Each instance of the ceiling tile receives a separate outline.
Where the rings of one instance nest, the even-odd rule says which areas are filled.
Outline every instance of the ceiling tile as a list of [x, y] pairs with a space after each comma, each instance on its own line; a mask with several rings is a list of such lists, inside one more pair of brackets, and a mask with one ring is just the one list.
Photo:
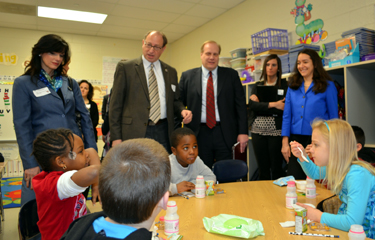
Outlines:
[[63, 28], [69, 29], [76, 30], [98, 31], [101, 27], [101, 25], [99, 24], [86, 23], [82, 22], [77, 22], [65, 20], [61, 20], [55, 19], [46, 18], [38, 17], [37, 22], [39, 26], [54, 27], [55, 27], [57, 31], [60, 27]]
[[129, 27], [138, 28], [136, 27], [150, 29], [155, 29], [159, 30], [167, 26], [168, 24], [169, 23], [154, 21], [138, 19], [134, 19], [125, 17], [115, 16], [108, 16], [104, 23], [103, 22], [103, 26], [107, 25], [111, 25]]
[[[38, 26], [37, 30], [47, 31], [53, 33], [59, 32], [64, 33], [78, 34], [85, 35], [91, 35], [96, 36], [96, 32], [95, 31], [91, 31], [80, 29], [63, 28], [61, 27], [58, 28], [49, 26]], [[69, 38], [67, 38], [65, 39], [69, 42], [67, 39]]]
[[11, 23], [32, 25], [37, 24], [37, 17], [33, 16], [24, 15], [5, 13], [1, 13], [0, 16], [0, 22], [3, 23]]
[[202, 0], [178, 0], [180, 1], [194, 3], [198, 3]]
[[225, 0], [203, 0], [199, 2], [199, 4], [211, 6], [228, 9], [232, 8], [245, 1], [243, 0], [229, 0], [231, 1]]
[[84, 11], [99, 13], [109, 14], [115, 7], [116, 5], [114, 4], [96, 1], [90, 0], [69, 0], [59, 1], [43, 0], [39, 0], [37, 5], [48, 7], [62, 8], [71, 10]]
[[185, 35], [185, 34], [170, 32], [164, 31], [164, 33], [166, 36], [168, 40], [168, 43], [171, 43], [177, 40]]
[[210, 6], [200, 5], [201, 4], [194, 6], [194, 7], [185, 13], [185, 15], [195, 16], [202, 17], [210, 18], [214, 18], [217, 16], [218, 16], [226, 11], [226, 9], [218, 8]]
[[112, 33], [104, 32], [100, 32], [96, 35], [99, 36], [106, 37], [117, 38], [121, 38], [135, 40], [141, 40], [143, 37], [143, 35], [138, 36], [134, 35], [127, 34], [123, 33]]
[[194, 6], [196, 4], [186, 2], [171, 0], [152, 0], [154, 1], [146, 0], [136, 0], [138, 1], [130, 0], [119, 0], [118, 3], [123, 5], [152, 10], [159, 10], [164, 12], [179, 13], [183, 13]]
[[142, 39], [146, 32], [150, 30], [146, 29], [132, 28], [127, 27], [113, 26], [108, 25], [106, 26], [102, 26], [98, 32], [99, 33], [105, 33], [103, 32], [109, 33], [113, 33], [124, 34], [130, 35], [143, 36], [139, 39]]
[[185, 35], [186, 34], [190, 32], [195, 29], [195, 27], [183, 25], [173, 24], [169, 24], [168, 26], [162, 29], [163, 32], [167, 32], [180, 33]]
[[18, 23], [10, 22], [6, 22], [0, 21], [0, 26], [2, 27], [11, 28], [24, 29], [35, 30], [37, 29], [37, 25], [33, 24]]
[[194, 16], [181, 15], [181, 16], [176, 19], [173, 23], [178, 24], [185, 25], [189, 26], [198, 27], [202, 25], [211, 20], [210, 18], [205, 18]]
[[163, 22], [170, 22], [176, 19], [179, 15], [179, 14], [174, 13], [170, 13], [153, 10], [131, 7], [120, 5], [113, 10], [111, 14], [113, 15], [127, 17], [137, 19], [149, 20]]

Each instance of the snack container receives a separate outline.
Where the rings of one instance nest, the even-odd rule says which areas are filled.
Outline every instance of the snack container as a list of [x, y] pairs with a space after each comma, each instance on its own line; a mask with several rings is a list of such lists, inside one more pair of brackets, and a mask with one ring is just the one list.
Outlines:
[[295, 232], [300, 233], [306, 232], [307, 230], [307, 209], [306, 209], [302, 207], [299, 207], [294, 209], [295, 211]]

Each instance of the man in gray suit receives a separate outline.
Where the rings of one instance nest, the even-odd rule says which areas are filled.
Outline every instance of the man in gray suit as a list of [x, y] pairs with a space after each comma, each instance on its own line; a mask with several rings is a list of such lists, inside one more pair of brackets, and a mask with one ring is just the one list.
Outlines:
[[192, 119], [192, 115], [191, 111], [185, 109], [185, 107], [179, 99], [179, 91], [176, 70], [158, 59], [166, 48], [167, 39], [163, 33], [156, 31], [149, 31], [142, 41], [142, 57], [128, 61], [120, 61], [116, 68], [109, 110], [109, 117], [112, 145], [112, 147], [127, 139], [140, 138], [144, 137], [154, 139], [163, 145], [169, 153], [171, 151], [169, 138], [174, 128], [174, 117], [182, 117], [185, 124], [189, 123]]

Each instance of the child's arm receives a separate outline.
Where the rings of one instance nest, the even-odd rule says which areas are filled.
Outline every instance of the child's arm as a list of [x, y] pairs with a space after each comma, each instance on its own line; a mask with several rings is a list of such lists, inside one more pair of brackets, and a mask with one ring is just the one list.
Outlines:
[[169, 191], [172, 196], [176, 194], [184, 192], [189, 191], [192, 189], [195, 189], [195, 185], [192, 183], [187, 181], [183, 181], [177, 184], [173, 183], [170, 183]]
[[72, 175], [71, 178], [74, 183], [81, 187], [87, 187], [93, 184], [98, 183], [99, 173], [100, 165], [93, 165], [86, 167], [79, 170]]
[[[89, 163], [90, 166], [95, 165], [101, 165], [100, 160], [100, 159], [96, 150], [92, 148], [87, 148], [89, 149], [85, 149], [85, 150], [89, 155], [90, 160]], [[98, 198], [100, 202], [99, 190], [98, 183], [99, 182], [92, 184], [91, 189], [92, 187], [92, 196], [91, 200], [94, 206]]]
[[[341, 214], [335, 215], [336, 214], [323, 213], [321, 218], [321, 222], [325, 223], [329, 226], [345, 231], [349, 231], [351, 224], [357, 224], [362, 225], [364, 221], [365, 214], [367, 207], [370, 194], [373, 189], [375, 180], [373, 175], [365, 169], [359, 166], [353, 165], [344, 180], [343, 189], [344, 191], [347, 190], [347, 197], [344, 196], [343, 202], [347, 202], [346, 210], [345, 214]], [[345, 203], [342, 204], [345, 206]]]

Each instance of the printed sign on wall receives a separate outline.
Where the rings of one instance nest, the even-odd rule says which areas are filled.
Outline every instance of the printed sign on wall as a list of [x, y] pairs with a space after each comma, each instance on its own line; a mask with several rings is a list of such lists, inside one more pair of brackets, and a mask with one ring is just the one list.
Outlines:
[[0, 64], [9, 65], [16, 65], [18, 60], [18, 56], [14, 53], [0, 53]]

